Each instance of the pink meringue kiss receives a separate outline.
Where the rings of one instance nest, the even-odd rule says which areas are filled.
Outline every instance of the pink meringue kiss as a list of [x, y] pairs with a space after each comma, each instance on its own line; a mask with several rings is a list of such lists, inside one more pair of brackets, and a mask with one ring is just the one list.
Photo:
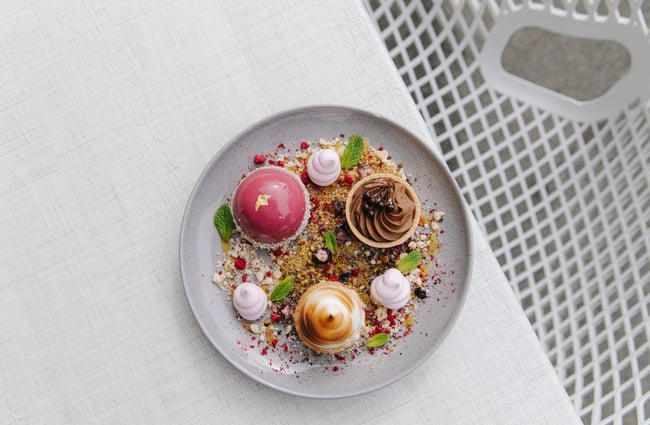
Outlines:
[[246, 176], [239, 184], [233, 195], [232, 208], [233, 218], [237, 227], [241, 232], [243, 237], [255, 245], [264, 248], [276, 248], [283, 244], [296, 238], [304, 229], [309, 218], [310, 209], [308, 192], [298, 176], [291, 172], [279, 167], [264, 167], [256, 170]]
[[258, 319], [264, 315], [268, 305], [268, 301], [266, 293], [258, 286], [249, 282], [238, 285], [233, 294], [233, 305], [242, 318], [246, 320], [253, 321]]
[[371, 297], [375, 302], [393, 310], [397, 310], [405, 306], [408, 302], [410, 298], [410, 284], [404, 275], [397, 268], [390, 268], [383, 274], [372, 280], [370, 291]]
[[339, 177], [341, 170], [341, 165], [339, 156], [337, 152], [331, 149], [322, 149], [312, 154], [309, 159], [307, 165], [307, 172], [310, 179], [313, 183], [319, 186], [328, 186], [335, 182]]

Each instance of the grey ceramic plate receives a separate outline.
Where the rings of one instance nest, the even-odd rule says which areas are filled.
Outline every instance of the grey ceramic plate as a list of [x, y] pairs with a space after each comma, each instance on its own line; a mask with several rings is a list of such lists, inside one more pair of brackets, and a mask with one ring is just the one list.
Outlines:
[[[385, 386], [408, 374], [424, 362], [442, 342], [454, 323], [468, 291], [473, 256], [469, 216], [460, 193], [446, 166], [428, 146], [432, 141], [422, 141], [397, 124], [371, 113], [339, 106], [312, 106], [280, 113], [253, 125], [234, 138], [210, 161], [196, 184], [187, 204], [180, 235], [180, 264], [182, 280], [189, 303], [198, 323], [210, 341], [225, 358], [247, 376], [274, 389], [294, 395], [317, 398], [338, 398], [362, 394]], [[424, 206], [445, 211], [440, 239], [442, 244], [433, 273], [440, 283], [429, 285], [431, 296], [417, 308], [412, 333], [404, 338], [391, 354], [371, 355], [364, 349], [353, 359], [348, 358], [345, 365], [330, 355], [312, 355], [309, 362], [293, 362], [283, 358], [281, 353], [263, 353], [249, 341], [251, 337], [239, 323], [226, 293], [211, 282], [221, 248], [218, 234], [212, 223], [214, 211], [232, 194], [240, 175], [249, 171], [254, 153], [271, 151], [282, 142], [293, 151], [304, 140], [330, 139], [339, 135], [363, 134], [377, 147], [383, 146], [396, 161], [404, 164], [406, 170], [416, 178], [414, 186]]]

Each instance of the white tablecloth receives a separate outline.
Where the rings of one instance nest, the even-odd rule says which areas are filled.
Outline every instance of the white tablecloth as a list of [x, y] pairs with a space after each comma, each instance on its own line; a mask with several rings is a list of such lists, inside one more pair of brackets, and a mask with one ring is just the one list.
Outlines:
[[580, 422], [486, 243], [475, 226], [477, 248], [471, 290], [457, 324], [440, 349], [414, 373], [382, 390], [356, 398], [324, 401], [291, 397], [254, 383], [225, 361], [203, 336], [188, 307], [179, 277], [178, 233], [186, 200], [203, 167], [227, 140], [254, 121], [281, 110], [309, 104], [340, 104], [366, 109], [395, 120], [423, 138], [431, 138], [359, 3], [347, 1], [191, 1], [74, 0], [0, 3], [0, 368], [0, 418], [8, 424], [264, 423], [354, 423], [561, 424]]

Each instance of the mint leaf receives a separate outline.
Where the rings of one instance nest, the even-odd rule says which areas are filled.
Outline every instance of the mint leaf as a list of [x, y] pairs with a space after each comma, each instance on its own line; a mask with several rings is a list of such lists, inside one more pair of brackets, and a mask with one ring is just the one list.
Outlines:
[[416, 268], [420, 264], [422, 259], [422, 255], [419, 250], [415, 250], [410, 252], [404, 257], [400, 261], [397, 265], [397, 269], [403, 273], [406, 273]]
[[378, 333], [376, 334], [365, 342], [365, 346], [371, 348], [381, 347], [382, 346], [389, 342], [390, 338], [391, 337], [387, 334], [382, 332], [383, 333]]
[[216, 228], [220, 236], [223, 241], [227, 241], [230, 239], [232, 232], [234, 228], [234, 223], [230, 208], [227, 204], [223, 204], [215, 212], [213, 221]]
[[332, 230], [328, 230], [324, 235], [324, 239], [325, 247], [333, 253], [337, 253], [338, 245], [336, 237], [333, 231]]
[[342, 169], [347, 169], [351, 168], [357, 164], [361, 158], [363, 154], [365, 147], [364, 141], [362, 137], [358, 135], [354, 135], [350, 137], [350, 138], [344, 150], [341, 161], [341, 165]]
[[270, 300], [273, 302], [279, 301], [285, 298], [292, 290], [294, 286], [295, 281], [292, 276], [287, 276], [278, 283], [270, 295]]

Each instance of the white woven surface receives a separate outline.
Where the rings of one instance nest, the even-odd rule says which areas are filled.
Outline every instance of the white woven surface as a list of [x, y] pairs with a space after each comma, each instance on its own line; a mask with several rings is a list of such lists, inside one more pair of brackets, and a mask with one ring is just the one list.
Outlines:
[[314, 103], [338, 103], [369, 109], [396, 120], [424, 138], [428, 132], [360, 5], [347, 1], [316, 2], [286, 1], [260, 8], [257, 2], [92, 1], [0, 3], [0, 369], [0, 418], [7, 424], [66, 423], [172, 423], [356, 423], [561, 424], [578, 423], [578, 418], [484, 239], [474, 226], [477, 241], [473, 285], [459, 321], [441, 348], [417, 372], [382, 390], [359, 398], [329, 401], [305, 400], [280, 394], [252, 382], [226, 363], [202, 335], [185, 301], [178, 270], [177, 245], [179, 226], [188, 194], [206, 162], [230, 137], [253, 121], [285, 108]]
[[[429, 128], [441, 145], [443, 154], [557, 372], [585, 424], [650, 424], [650, 86], [647, 79], [650, 72], [650, 1], [530, 0], [515, 2], [448, 0], [435, 2], [398, 0], [388, 1], [364, 1], [399, 71]], [[623, 62], [600, 47], [577, 46], [576, 40], [617, 42], [616, 52], [629, 55], [628, 70], [616, 76], [610, 65]], [[505, 70], [514, 64], [544, 83], [537, 84], [514, 76]], [[598, 76], [620, 80], [609, 91], [599, 91]], [[590, 59], [590, 53], [601, 58], [601, 65], [579, 66]], [[539, 33], [543, 29], [561, 37], [561, 43]], [[537, 31], [535, 37], [518, 35], [522, 28]], [[570, 93], [586, 96], [589, 101], [573, 100]], [[562, 89], [566, 96], [543, 87]], [[519, 45], [511, 51], [505, 47], [511, 43]]]

